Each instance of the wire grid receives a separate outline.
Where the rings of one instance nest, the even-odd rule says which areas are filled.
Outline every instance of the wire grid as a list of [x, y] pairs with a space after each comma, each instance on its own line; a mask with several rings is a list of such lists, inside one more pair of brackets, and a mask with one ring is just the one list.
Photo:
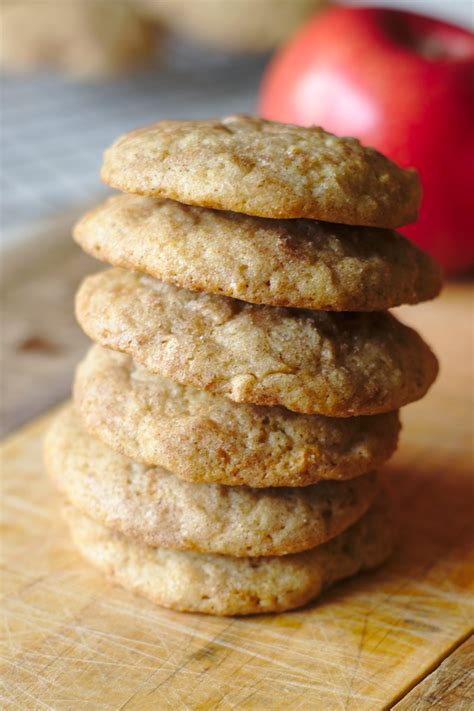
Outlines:
[[265, 58], [238, 58], [209, 53], [183, 45], [172, 49], [166, 64], [123, 79], [100, 83], [79, 83], [51, 74], [42, 74], [33, 76], [3, 75], [1, 79], [1, 130], [0, 143], [2, 167], [0, 173], [1, 199], [1, 218], [4, 240], [14, 239], [15, 228], [78, 204], [93, 203], [105, 189], [100, 183], [98, 175], [103, 150], [120, 134], [132, 128], [165, 118], [200, 118], [236, 112], [252, 112]]

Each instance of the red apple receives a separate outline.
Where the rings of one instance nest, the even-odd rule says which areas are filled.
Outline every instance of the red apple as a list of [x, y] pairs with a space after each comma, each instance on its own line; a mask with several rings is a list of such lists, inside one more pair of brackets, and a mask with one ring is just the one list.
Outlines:
[[357, 136], [364, 143], [375, 147], [405, 167], [415, 166], [420, 174], [424, 195], [419, 222], [401, 230], [433, 255], [448, 272], [474, 266], [474, 111], [474, 35], [468, 31], [434, 19], [402, 11], [376, 8], [333, 7], [313, 17], [275, 57], [268, 68], [261, 89], [260, 113], [266, 118], [304, 125], [317, 124], [336, 134]]

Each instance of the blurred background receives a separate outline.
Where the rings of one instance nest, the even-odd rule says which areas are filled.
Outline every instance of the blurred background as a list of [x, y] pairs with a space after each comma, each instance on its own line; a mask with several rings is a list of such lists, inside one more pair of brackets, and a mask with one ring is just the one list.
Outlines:
[[[316, 123], [336, 133], [356, 135], [403, 164], [418, 167], [426, 192], [420, 224], [405, 233], [434, 254], [449, 275], [465, 274], [474, 264], [472, 232], [473, 109], [472, 104], [474, 53], [472, 0], [400, 0], [359, 3], [301, 0], [2, 0], [0, 7], [1, 126], [2, 334], [2, 431], [8, 431], [67, 395], [73, 368], [87, 344], [72, 318], [73, 293], [82, 275], [98, 267], [76, 249], [69, 238], [70, 227], [78, 215], [107, 193], [98, 176], [103, 150], [123, 131], [165, 118], [201, 118], [235, 113], [258, 113], [272, 119], [304, 124]], [[383, 7], [395, 8], [398, 13], [385, 13]]]

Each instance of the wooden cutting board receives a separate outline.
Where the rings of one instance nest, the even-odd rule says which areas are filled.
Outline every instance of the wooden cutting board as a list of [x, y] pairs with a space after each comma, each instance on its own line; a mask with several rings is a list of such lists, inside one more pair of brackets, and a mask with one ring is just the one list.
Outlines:
[[[3, 446], [4, 594], [3, 671], [5, 709], [105, 710], [194, 709], [379, 709], [389, 707], [406, 695], [399, 708], [422, 708], [436, 701], [433, 690], [464, 668], [466, 638], [472, 626], [473, 555], [472, 338], [472, 291], [464, 285], [451, 286], [437, 302], [402, 310], [403, 319], [418, 326], [441, 358], [442, 374], [427, 398], [403, 411], [404, 429], [399, 453], [385, 470], [400, 506], [401, 541], [393, 559], [380, 570], [340, 585], [312, 606], [286, 614], [239, 619], [223, 619], [164, 611], [106, 582], [80, 559], [73, 549], [58, 514], [57, 500], [41, 467], [41, 441], [51, 418], [49, 413], [7, 439]], [[439, 708], [472, 708], [464, 683], [452, 704], [446, 695]], [[456, 652], [440, 666], [437, 678], [432, 675], [416, 686], [456, 648]]]

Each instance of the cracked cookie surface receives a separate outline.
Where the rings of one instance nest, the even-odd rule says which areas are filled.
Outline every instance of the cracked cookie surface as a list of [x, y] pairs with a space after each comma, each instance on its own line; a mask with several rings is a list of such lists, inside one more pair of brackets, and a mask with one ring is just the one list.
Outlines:
[[420, 187], [416, 170], [404, 170], [373, 149], [362, 146], [355, 138], [339, 138], [318, 127], [307, 128], [245, 116], [230, 116], [220, 120], [186, 121], [164, 121], [124, 134], [105, 153], [101, 176], [106, 183], [124, 192], [168, 198], [187, 204], [233, 211], [268, 218], [307, 218], [339, 223], [393, 228], [416, 220], [420, 197]]
[[323, 590], [337, 581], [380, 565], [391, 553], [394, 542], [394, 527], [389, 503], [382, 493], [366, 514], [356, 523], [341, 534], [322, 545], [300, 553], [276, 557], [241, 558], [156, 548], [137, 543], [93, 521], [71, 506], [65, 507], [64, 514], [74, 541], [83, 556], [93, 565], [109, 576], [112, 580], [162, 606], [178, 610], [220, 615], [241, 615], [284, 611], [304, 605], [318, 596]]
[[190, 206], [171, 201], [124, 194], [112, 197], [84, 216], [74, 230], [75, 239], [85, 251], [94, 257], [119, 267], [138, 271], [185, 288], [224, 295], [254, 303], [323, 310], [350, 311], [369, 311], [382, 310], [406, 303], [414, 303], [436, 297], [441, 287], [440, 272], [429, 256], [404, 237], [389, 230], [346, 226], [308, 220], [270, 220], [234, 213]]
[[93, 519], [142, 543], [167, 548], [239, 556], [285, 555], [314, 547], [334, 537], [351, 525], [367, 511], [377, 492], [377, 477], [373, 472], [346, 482], [323, 482], [303, 488], [273, 488], [257, 489], [186, 482], [161, 467], [147, 467], [118, 454], [88, 433], [70, 406], [57, 417], [47, 437], [46, 458], [49, 472], [60, 491], [70, 503]]
[[86, 428], [115, 450], [147, 465], [159, 465], [190, 481], [255, 487], [282, 486], [307, 486], [321, 479], [350, 479], [380, 466], [395, 451], [400, 426], [397, 412], [354, 418], [331, 418], [323, 416], [298, 414], [281, 407], [266, 407], [234, 402], [225, 397], [182, 385], [147, 371], [143, 366], [134, 364], [130, 356], [94, 345], [78, 368], [74, 386], [75, 405]]
[[436, 358], [417, 333], [386, 312], [360, 313], [337, 313], [297, 310], [255, 305], [224, 297], [188, 291], [133, 273], [112, 269], [86, 278], [76, 296], [76, 312], [81, 326], [88, 336], [106, 347], [127, 353], [149, 370], [180, 383], [227, 396], [234, 401], [265, 405], [280, 405], [297, 412], [342, 417], [390, 412], [422, 397], [436, 377], [438, 367]]

